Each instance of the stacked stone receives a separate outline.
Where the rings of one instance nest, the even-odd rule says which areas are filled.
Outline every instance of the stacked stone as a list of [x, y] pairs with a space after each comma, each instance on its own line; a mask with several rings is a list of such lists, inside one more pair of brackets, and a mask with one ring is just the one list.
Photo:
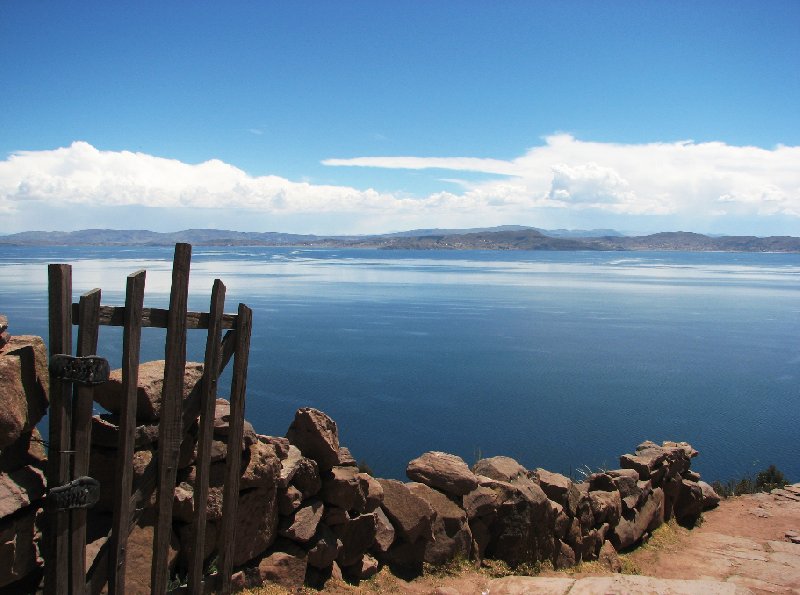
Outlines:
[[382, 484], [368, 474], [360, 472], [348, 449], [339, 445], [338, 430], [334, 421], [317, 409], [306, 408], [298, 410], [285, 438], [264, 438], [275, 445], [281, 462], [277, 485], [277, 537], [262, 557], [252, 560], [234, 574], [234, 586], [251, 587], [271, 582], [293, 589], [305, 584], [321, 586], [331, 577], [350, 579], [356, 581], [368, 578], [378, 571], [378, 560], [370, 553], [389, 546], [393, 539], [393, 528], [381, 508], [385, 496]]
[[550, 499], [555, 517], [554, 533], [556, 538], [553, 562], [556, 567], [568, 566], [582, 560], [596, 560], [599, 556], [616, 567], [615, 552], [628, 549], [639, 543], [666, 520], [674, 517], [681, 525], [692, 527], [702, 511], [717, 505], [719, 498], [708, 484], [701, 482], [698, 474], [690, 470], [690, 461], [699, 453], [686, 443], [664, 442], [661, 446], [649, 441], [638, 446], [634, 455], [627, 454], [620, 457], [621, 469], [600, 472], [589, 475], [584, 482], [576, 483], [561, 475], [538, 469], [530, 475], [541, 487]]
[[39, 528], [44, 502], [46, 457], [40, 434], [35, 427], [45, 413], [48, 403], [49, 381], [46, 350], [42, 338], [29, 336], [9, 336], [6, 316], [0, 316], [0, 588], [6, 587], [10, 592], [35, 590], [42, 562], [38, 545], [41, 534]]
[[[278, 522], [276, 499], [278, 479], [281, 469], [276, 446], [269, 437], [257, 435], [249, 422], [245, 422], [242, 443], [242, 463], [233, 564], [241, 565], [262, 555], [275, 540]], [[133, 463], [134, 488], [147, 467], [154, 464], [158, 445], [158, 426], [161, 408], [164, 360], [142, 363], [139, 370], [135, 440]], [[191, 528], [196, 504], [194, 496], [197, 474], [197, 424], [188, 430], [190, 439], [182, 442], [173, 505], [173, 536], [170, 551], [170, 568], [181, 573], [185, 571], [193, 544], [191, 540]], [[95, 389], [95, 400], [110, 412], [93, 417], [90, 474], [104, 486], [113, 486], [118, 465], [119, 412], [121, 403], [121, 370], [113, 370], [109, 381]], [[209, 472], [209, 491], [206, 503], [206, 519], [205, 558], [210, 561], [214, 557], [219, 523], [221, 519], [230, 416], [230, 406], [227, 400], [218, 399], [216, 403]], [[155, 505], [155, 493], [129, 538], [128, 551], [139, 551], [142, 555], [128, 555], [126, 581], [132, 591], [146, 591], [149, 587]], [[101, 489], [99, 502], [91, 510], [90, 521], [101, 528], [108, 525], [115, 495], [111, 489]], [[190, 362], [185, 366], [184, 383], [184, 399], [202, 376], [202, 364]], [[95, 544], [87, 549], [91, 555], [98, 549]]]
[[700, 474], [690, 469], [691, 459], [697, 456], [698, 452], [687, 443], [666, 441], [660, 446], [648, 440], [638, 446], [634, 454], [625, 454], [620, 457], [620, 467], [636, 471], [639, 481], [648, 482], [653, 490], [662, 488], [664, 498], [664, 520], [668, 520], [674, 516], [677, 522], [683, 526], [692, 527], [700, 517], [701, 512], [718, 505], [719, 497], [710, 485], [701, 480]]
[[[622, 455], [620, 469], [592, 474], [580, 483], [542, 469], [530, 471], [509, 457], [480, 459], [471, 470], [460, 457], [442, 452], [428, 452], [408, 463], [408, 482], [379, 479], [360, 471], [348, 449], [340, 445], [337, 424], [320, 410], [305, 408], [298, 410], [285, 438], [257, 435], [246, 421], [234, 560], [234, 586], [240, 589], [274, 582], [291, 589], [306, 585], [321, 588], [330, 577], [358, 582], [374, 575], [383, 564], [400, 573], [420, 573], [426, 563], [437, 567], [455, 559], [501, 559], [513, 567], [550, 561], [557, 569], [600, 558], [613, 569], [620, 569], [616, 551], [631, 548], [672, 515], [684, 525], [693, 525], [702, 510], [715, 504], [718, 498], [689, 466], [697, 452], [686, 443], [641, 444], [634, 455]], [[157, 447], [162, 361], [141, 365], [134, 470], [139, 476], [150, 463]], [[194, 502], [196, 441], [184, 442], [174, 501], [175, 548], [172, 556], [179, 573], [185, 568], [190, 544]], [[230, 405], [220, 398], [216, 408], [207, 506], [206, 559], [212, 559], [221, 512]], [[117, 371], [96, 399], [112, 413], [94, 417], [92, 474], [103, 483], [115, 468], [117, 431], [114, 391], [118, 391], [119, 375]], [[200, 364], [187, 364], [185, 380], [187, 391], [203, 375]], [[149, 577], [150, 556], [142, 555], [142, 571], [129, 571], [128, 575]], [[104, 494], [95, 511], [110, 510], [112, 494]], [[147, 552], [153, 533], [142, 532], [142, 551]]]

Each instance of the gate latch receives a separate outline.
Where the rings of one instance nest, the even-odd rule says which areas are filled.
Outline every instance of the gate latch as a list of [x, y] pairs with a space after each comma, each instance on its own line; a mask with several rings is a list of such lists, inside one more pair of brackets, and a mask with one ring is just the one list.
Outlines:
[[55, 354], [50, 357], [49, 369], [52, 375], [59, 380], [89, 386], [99, 385], [109, 380], [110, 366], [106, 359], [95, 355], [78, 357], [62, 354]]
[[96, 479], [86, 476], [81, 476], [64, 485], [52, 488], [48, 491], [47, 498], [48, 504], [58, 510], [65, 510], [81, 508], [89, 508], [98, 502], [100, 494], [99, 490], [100, 484]]

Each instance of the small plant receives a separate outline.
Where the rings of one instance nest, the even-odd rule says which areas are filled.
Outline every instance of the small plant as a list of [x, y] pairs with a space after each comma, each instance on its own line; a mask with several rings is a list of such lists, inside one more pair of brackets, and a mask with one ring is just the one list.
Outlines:
[[480, 446], [476, 446], [474, 449], [473, 456], [473, 466], [479, 462], [483, 457], [482, 454], [482, 450]]
[[782, 488], [789, 483], [782, 472], [777, 469], [775, 465], [770, 465], [768, 468], [761, 472], [756, 477], [756, 488], [760, 491], [770, 491], [777, 488]]
[[474, 566], [464, 555], [459, 555], [441, 565], [436, 565], [425, 563], [423, 569], [424, 574], [439, 577], [446, 577], [457, 576], [466, 571], [473, 570]]
[[166, 593], [178, 591], [187, 585], [188, 575], [182, 577], [177, 573], [171, 577], [167, 584], [166, 590], [168, 592]]
[[750, 474], [737, 479], [733, 479], [723, 482], [717, 481], [713, 482], [712, 486], [719, 496], [728, 497], [761, 492], [768, 492], [773, 489], [783, 487], [789, 483], [782, 472], [777, 469], [775, 465], [771, 465], [759, 473], [754, 477]]
[[[575, 469], [575, 472], [578, 477], [578, 481], [586, 481], [592, 475], [596, 473], [606, 473], [608, 469], [605, 463], [599, 467], [595, 470], [592, 470], [588, 465], [584, 465]], [[569, 475], [572, 476], [572, 470]]]
[[641, 575], [641, 568], [631, 559], [629, 555], [621, 555], [619, 557], [621, 564], [621, 573], [631, 575]]
[[500, 578], [516, 574], [507, 563], [501, 560], [489, 559], [484, 559], [481, 563], [480, 571], [488, 576], [492, 578]]

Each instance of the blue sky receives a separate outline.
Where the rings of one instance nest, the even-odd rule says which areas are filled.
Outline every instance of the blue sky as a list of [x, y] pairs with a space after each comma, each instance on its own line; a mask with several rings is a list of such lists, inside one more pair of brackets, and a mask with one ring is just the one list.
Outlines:
[[608, 227], [639, 232], [680, 229], [710, 233], [800, 234], [800, 2], [420, 2], [231, 2], [51, 3], [4, 0], [0, 12], [0, 234], [33, 229], [64, 230], [92, 227], [147, 228], [164, 231], [196, 227], [320, 233], [368, 233], [424, 227], [462, 227], [507, 224], [576, 228]]

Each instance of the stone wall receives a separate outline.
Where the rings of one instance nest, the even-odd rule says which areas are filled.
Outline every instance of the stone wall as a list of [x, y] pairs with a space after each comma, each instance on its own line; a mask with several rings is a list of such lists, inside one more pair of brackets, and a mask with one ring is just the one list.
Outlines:
[[403, 575], [422, 572], [426, 564], [441, 565], [457, 559], [472, 559], [477, 565], [484, 559], [503, 560], [512, 567], [548, 562], [559, 569], [584, 561], [601, 559], [612, 568], [619, 565], [617, 552], [635, 547], [663, 522], [674, 516], [679, 523], [693, 527], [702, 510], [715, 506], [719, 499], [689, 466], [697, 453], [688, 443], [644, 443], [620, 458], [620, 469], [594, 473], [579, 482], [543, 469], [527, 470], [508, 456], [480, 459], [471, 469], [459, 456], [440, 452], [427, 452], [407, 464], [408, 482], [375, 478], [359, 470], [350, 452], [339, 444], [336, 423], [318, 409], [299, 409], [285, 438], [259, 438], [283, 447], [275, 449], [282, 465], [277, 493], [278, 519], [277, 536], [266, 551], [244, 565], [235, 576], [238, 586], [255, 586], [272, 580], [291, 588], [306, 584], [320, 588], [331, 575], [355, 582], [371, 577], [384, 564]]
[[48, 403], [47, 355], [43, 341], [38, 337], [9, 335], [7, 319], [0, 315], [0, 587], [13, 592], [17, 586], [21, 591], [25, 582], [38, 582], [42, 563], [38, 546], [40, 535], [40, 523], [45, 487], [44, 467], [46, 458], [41, 438], [35, 427], [45, 413]]
[[[528, 470], [509, 457], [486, 458], [469, 467], [459, 456], [429, 451], [407, 464], [408, 482], [376, 478], [360, 470], [348, 449], [339, 444], [337, 424], [320, 410], [300, 408], [284, 438], [259, 435], [247, 421], [241, 447], [243, 455], [234, 558], [234, 584], [239, 587], [275, 582], [291, 588], [305, 584], [320, 588], [331, 576], [357, 582], [374, 575], [383, 564], [404, 575], [422, 572], [425, 565], [443, 565], [455, 559], [498, 559], [513, 567], [550, 561], [557, 569], [600, 558], [613, 567], [617, 551], [632, 548], [673, 515], [680, 523], [692, 527], [703, 509], [715, 505], [718, 497], [689, 467], [697, 452], [687, 443], [644, 443], [620, 458], [620, 469], [593, 473], [580, 482], [542, 469]], [[0, 562], [0, 588], [24, 579], [38, 581], [42, 562], [38, 552], [39, 526], [44, 492], [44, 451], [35, 426], [47, 407], [46, 351], [40, 337], [8, 337], [5, 318], [0, 317]], [[117, 445], [121, 373], [117, 369], [109, 382], [97, 388], [94, 399], [108, 411], [93, 418], [90, 475], [105, 485], [112, 485], [118, 464]], [[174, 495], [174, 516], [170, 566], [177, 577], [185, 576], [195, 501], [197, 424], [183, 445]], [[163, 361], [142, 363], [140, 370], [133, 482], [153, 460], [157, 449]], [[207, 500], [206, 556], [209, 574], [215, 572], [215, 541], [221, 516], [225, 460], [228, 447], [229, 402], [219, 398], [216, 405], [209, 494]], [[127, 583], [133, 592], [149, 590], [154, 514], [152, 498], [129, 539]], [[89, 513], [87, 558], [91, 561], [110, 525], [113, 493], [101, 488], [101, 499]], [[186, 392], [202, 375], [202, 365], [188, 362], [185, 374]]]

